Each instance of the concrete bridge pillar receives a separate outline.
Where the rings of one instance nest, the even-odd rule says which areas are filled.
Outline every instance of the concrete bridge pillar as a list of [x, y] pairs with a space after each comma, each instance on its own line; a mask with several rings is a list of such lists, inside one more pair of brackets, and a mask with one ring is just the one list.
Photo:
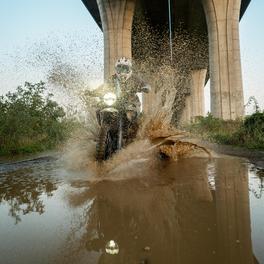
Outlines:
[[197, 70], [192, 70], [191, 75], [191, 80], [190, 95], [186, 97], [185, 107], [182, 114], [181, 121], [180, 123], [185, 124], [183, 123], [188, 123], [198, 116], [204, 116], [204, 90], [206, 75], [207, 69], [195, 69]]
[[135, 4], [135, 0], [97, 0], [98, 5], [103, 28], [104, 38], [104, 77], [106, 81], [110, 75], [114, 73], [114, 65], [117, 59], [124, 56], [128, 58], [132, 58], [131, 45], [131, 38], [132, 24], [134, 12]]
[[242, 84], [241, 63], [239, 37], [239, 19], [241, 0], [202, 0], [207, 22], [209, 38], [210, 71], [211, 95], [211, 111], [214, 116], [225, 119], [235, 119], [243, 116], [244, 112], [243, 87]]

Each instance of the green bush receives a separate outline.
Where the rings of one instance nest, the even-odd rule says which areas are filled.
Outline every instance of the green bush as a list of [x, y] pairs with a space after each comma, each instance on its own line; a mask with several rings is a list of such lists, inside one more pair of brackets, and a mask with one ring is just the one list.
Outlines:
[[260, 149], [264, 149], [264, 112], [256, 112], [250, 116], [246, 117], [240, 130], [238, 133], [237, 137], [241, 138], [243, 142], [247, 147], [251, 148]]
[[41, 82], [34, 84], [26, 82], [24, 87], [20, 86], [12, 93], [10, 92], [5, 95], [0, 97], [0, 154], [10, 154], [41, 151], [52, 148], [62, 142], [69, 135], [71, 128], [70, 122], [66, 119], [64, 110], [56, 102], [52, 100], [52, 94], [45, 95], [45, 84]]

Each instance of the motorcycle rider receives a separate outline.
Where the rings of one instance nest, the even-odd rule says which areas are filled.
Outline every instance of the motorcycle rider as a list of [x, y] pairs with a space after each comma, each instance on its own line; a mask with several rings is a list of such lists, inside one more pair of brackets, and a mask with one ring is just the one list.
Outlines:
[[[127, 129], [128, 133], [127, 138], [132, 139], [135, 137], [138, 127], [138, 118], [140, 114], [141, 108], [141, 104], [137, 93], [143, 93], [141, 92], [147, 93], [151, 90], [150, 85], [145, 82], [135, 74], [133, 73], [131, 60], [125, 57], [122, 57], [116, 61], [115, 66], [115, 74], [112, 75], [106, 83], [91, 93], [99, 94], [103, 95], [106, 91], [110, 91], [115, 92], [116, 90], [120, 90], [122, 94], [122, 97], [126, 103], [125, 106], [125, 110], [127, 115], [127, 119], [129, 120], [131, 125], [129, 129]], [[118, 87], [120, 89], [115, 89]]]

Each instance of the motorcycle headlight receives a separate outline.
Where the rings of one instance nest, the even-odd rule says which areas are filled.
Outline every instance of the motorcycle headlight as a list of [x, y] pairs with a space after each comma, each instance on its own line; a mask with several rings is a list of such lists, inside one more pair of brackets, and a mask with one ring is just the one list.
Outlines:
[[108, 93], [106, 93], [103, 98], [104, 99], [104, 103], [108, 105], [108, 106], [112, 106], [116, 101], [117, 98], [115, 94], [110, 92]]

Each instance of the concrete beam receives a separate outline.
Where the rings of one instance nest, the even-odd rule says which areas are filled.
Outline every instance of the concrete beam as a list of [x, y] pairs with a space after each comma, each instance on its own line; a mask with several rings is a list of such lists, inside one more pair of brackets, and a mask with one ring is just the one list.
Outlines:
[[128, 58], [132, 58], [131, 45], [131, 40], [132, 24], [134, 12], [135, 4], [135, 0], [97, 0], [98, 5], [101, 19], [104, 36], [104, 76], [106, 81], [114, 72], [114, 66], [117, 59], [124, 56]]
[[241, 4], [241, 0], [202, 0], [207, 22], [209, 41], [209, 52], [211, 95], [211, 111], [214, 116], [225, 119], [234, 119], [242, 117], [244, 114], [244, 107], [243, 92], [241, 66], [239, 36], [239, 17]]
[[[153, 0], [138, 0], [137, 2], [141, 7], [144, 6], [143, 14], [147, 13], [151, 20], [155, 22], [155, 24], [164, 25], [168, 21], [167, 14], [167, 1]], [[186, 14], [188, 18], [189, 12], [179, 8], [181, 7], [190, 6], [191, 9], [194, 8], [196, 16], [200, 16], [200, 8], [197, 9], [197, 4], [200, 4], [200, 0], [195, 1], [191, 0], [185, 1], [187, 0], [173, 0], [173, 15], [175, 18], [175, 24], [177, 20], [178, 21], [183, 22], [182, 19], [177, 18], [177, 14], [185, 14], [184, 20], [186, 20]], [[102, 24], [100, 19], [99, 8], [98, 10], [97, 0], [81, 0], [89, 11], [100, 28], [102, 29]], [[252, 0], [242, 0], [240, 14], [240, 19], [241, 19], [249, 5]], [[195, 23], [200, 22], [196, 20]], [[137, 13], [140, 10], [136, 10]], [[194, 26], [197, 27], [196, 23]], [[156, 12], [152, 12], [156, 10]], [[190, 26], [193, 27], [193, 25]], [[176, 26], [178, 25], [173, 25]]]
[[200, 116], [204, 116], [204, 89], [207, 70], [205, 69], [199, 69], [195, 70], [192, 70], [191, 75], [191, 84], [190, 95], [186, 97], [185, 107], [183, 111], [180, 123], [183, 124], [188, 123], [195, 119], [195, 117]]

